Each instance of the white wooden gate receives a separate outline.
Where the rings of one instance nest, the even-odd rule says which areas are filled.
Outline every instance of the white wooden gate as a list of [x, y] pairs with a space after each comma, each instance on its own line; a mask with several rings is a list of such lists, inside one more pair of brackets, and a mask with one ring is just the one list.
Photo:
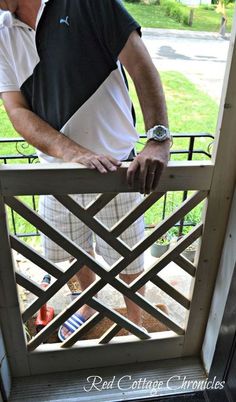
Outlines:
[[[158, 191], [145, 198], [142, 203], [128, 214], [109, 231], [94, 217], [116, 194], [131, 191], [126, 182], [127, 166], [123, 166], [116, 172], [105, 175], [71, 164], [60, 165], [0, 166], [0, 229], [1, 249], [0, 272], [0, 319], [13, 375], [18, 376], [99, 366], [186, 356], [195, 356], [200, 354], [219, 262], [223, 240], [235, 182], [236, 162], [235, 154], [236, 146], [236, 114], [235, 110], [236, 98], [236, 52], [234, 44], [235, 28], [232, 36], [229, 60], [221, 106], [214, 155], [211, 162], [170, 163], [162, 177]], [[85, 223], [121, 255], [120, 260], [108, 271], [79, 247], [48, 224], [34, 211], [16, 197], [23, 195], [39, 195], [52, 194], [68, 209]], [[72, 277], [85, 263], [98, 275], [98, 279], [60, 314], [43, 330], [27, 343], [22, 325]], [[137, 279], [128, 286], [117, 277], [120, 272], [203, 200], [207, 200], [202, 223], [195, 227]], [[75, 258], [75, 262], [65, 273], [47, 260], [35, 250], [10, 233], [7, 227], [6, 204], [71, 254]], [[132, 249], [119, 240], [120, 234], [166, 192], [194, 190], [194, 194], [190, 197], [166, 219], [158, 225], [150, 235]], [[107, 283], [132, 300], [144, 310], [166, 325], [170, 331], [160, 333], [148, 334], [124, 317], [94, 297]], [[149, 280], [188, 311], [186, 324], [182, 327], [137, 292]], [[84, 325], [62, 344], [43, 344], [50, 334], [85, 303], [97, 311]], [[15, 272], [11, 249], [17, 251], [57, 279], [45, 292], [35, 282]], [[193, 278], [191, 297], [187, 298], [162, 279], [158, 275], [171, 260]], [[81, 337], [105, 316], [110, 318], [115, 324], [99, 339], [92, 341], [80, 341]], [[25, 311], [20, 312], [16, 287], [16, 282], [38, 297]], [[76, 194], [79, 187], [81, 193], [103, 193], [94, 203], [85, 209], [76, 204], [68, 194]], [[202, 241], [197, 258], [194, 264], [185, 259], [180, 253], [201, 236]], [[126, 328], [134, 337], [115, 337], [120, 328]]]
[[[19, 375], [46, 370], [64, 370], [66, 361], [67, 368], [93, 367], [102, 363], [95, 354], [103, 348], [107, 348], [103, 353], [102, 364], [110, 364], [117, 352], [116, 363], [137, 360], [137, 349], [139, 353], [138, 360], [151, 359], [182, 356], [187, 327], [181, 326], [137, 292], [144, 285], [150, 281], [190, 312], [197, 302], [191, 301], [158, 276], [158, 273], [173, 260], [186, 272], [194, 278], [198, 275], [196, 266], [180, 255], [186, 248], [202, 235], [203, 227], [201, 223], [182, 239], [129, 286], [120, 280], [117, 275], [195, 207], [207, 197], [211, 182], [213, 168], [209, 162], [199, 166], [195, 161], [190, 164], [170, 164], [165, 173], [160, 184], [159, 191], [148, 196], [109, 231], [94, 216], [119, 193], [128, 190], [125, 178], [127, 167], [123, 167], [116, 173], [104, 175], [76, 166], [45, 166], [41, 165], [9, 167], [1, 167], [1, 187], [2, 191], [1, 212], [1, 235], [4, 257], [1, 264], [2, 286], [5, 303], [2, 316], [10, 350], [16, 350], [20, 357], [15, 356], [20, 367], [15, 373]], [[45, 194], [45, 193], [54, 195], [62, 204], [100, 236], [122, 256], [109, 272], [92, 257], [46, 222], [34, 211], [16, 197], [20, 195]], [[42, 331], [26, 344], [21, 321], [25, 322], [36, 313], [43, 304], [52, 298], [83, 265], [87, 265], [98, 275], [98, 279], [60, 314]], [[75, 259], [73, 265], [64, 272], [41, 255], [31, 247], [15, 236], [8, 233], [4, 204], [6, 204], [71, 254]], [[120, 234], [162, 196], [166, 190], [198, 190], [190, 197], [166, 219], [158, 225], [148, 237], [131, 249], [119, 239]], [[148, 334], [120, 314], [100, 301], [94, 296], [108, 283], [143, 309], [168, 327], [170, 331], [164, 333]], [[63, 343], [54, 345], [42, 344], [50, 334], [85, 303], [89, 305], [97, 311], [85, 324]], [[10, 247], [15, 250], [56, 278], [56, 280], [45, 292], [38, 284], [19, 273], [15, 273]], [[105, 316], [109, 318], [115, 323], [100, 339], [93, 341], [77, 341]], [[18, 307], [15, 279], [17, 283], [37, 296], [36, 300], [21, 314]], [[94, 202], [86, 208], [80, 207], [68, 194], [74, 194], [79, 187], [81, 193], [103, 192]], [[114, 338], [121, 328], [125, 328], [136, 337], [127, 339], [124, 337]], [[129, 358], [127, 352], [121, 354], [121, 347], [124, 343], [129, 350]], [[65, 354], [71, 354], [70, 349], [73, 345], [73, 360], [65, 358]], [[53, 360], [49, 359], [48, 354], [54, 355]], [[81, 362], [78, 367], [77, 353]], [[65, 183], [61, 189], [61, 182]], [[88, 361], [86, 353], [90, 356]], [[156, 348], [153, 343], [157, 343]]]

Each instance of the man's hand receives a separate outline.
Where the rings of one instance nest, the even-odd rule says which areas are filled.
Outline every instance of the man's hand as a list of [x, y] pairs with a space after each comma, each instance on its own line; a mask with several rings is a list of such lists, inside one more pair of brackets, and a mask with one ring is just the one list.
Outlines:
[[101, 173], [113, 172], [117, 170], [117, 169], [121, 164], [121, 162], [108, 155], [99, 155], [92, 152], [88, 150], [83, 149], [83, 151], [72, 157], [65, 155], [64, 160], [64, 161], [69, 162], [74, 162], [82, 164], [88, 168], [91, 169], [96, 169]]
[[18, 0], [0, 0], [0, 9], [7, 11], [7, 10], [13, 13], [16, 11], [18, 4]]
[[140, 193], [144, 194], [148, 194], [151, 192], [156, 190], [159, 182], [159, 180], [164, 168], [168, 165], [170, 142], [171, 141], [167, 140], [163, 143], [158, 143], [152, 140], [148, 141], [145, 147], [141, 153], [137, 156], [131, 164], [128, 170], [127, 175], [127, 179], [130, 186], [132, 187], [136, 178], [138, 179], [139, 183], [139, 189]]

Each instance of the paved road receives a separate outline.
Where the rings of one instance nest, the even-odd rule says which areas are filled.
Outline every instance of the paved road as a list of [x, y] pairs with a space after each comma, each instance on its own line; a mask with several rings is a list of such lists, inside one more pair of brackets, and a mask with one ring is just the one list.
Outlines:
[[154, 29], [143, 29], [143, 39], [152, 57], [155, 64], [160, 71], [177, 71], [181, 72], [189, 79], [218, 102], [219, 102], [221, 93], [229, 44], [229, 38], [225, 39], [221, 38], [218, 34], [206, 33], [202, 32], [170, 30]]

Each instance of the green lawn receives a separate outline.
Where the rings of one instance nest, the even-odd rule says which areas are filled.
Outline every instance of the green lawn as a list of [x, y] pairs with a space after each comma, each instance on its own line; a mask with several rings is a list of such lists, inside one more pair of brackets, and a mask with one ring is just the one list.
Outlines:
[[[140, 24], [141, 26], [154, 28], [175, 29], [191, 30], [200, 31], [217, 32], [219, 31], [221, 18], [219, 14], [217, 14], [214, 7], [210, 7], [207, 9], [203, 6], [197, 7], [194, 11], [194, 15], [193, 24], [191, 27], [181, 24], [170, 18], [166, 16], [161, 6], [156, 5], [138, 4], [134, 4], [128, 3], [124, 1], [125, 6], [127, 9]], [[234, 12], [234, 8], [230, 5], [227, 9], [227, 15], [228, 19], [227, 26], [227, 31], [230, 32], [232, 27], [232, 20]]]

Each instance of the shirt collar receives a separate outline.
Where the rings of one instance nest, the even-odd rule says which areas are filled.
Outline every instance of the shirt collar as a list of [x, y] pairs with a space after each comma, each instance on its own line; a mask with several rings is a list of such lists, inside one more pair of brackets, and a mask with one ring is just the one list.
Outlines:
[[10, 28], [14, 25], [14, 21], [15, 19], [13, 14], [12, 14], [8, 11], [3, 12], [3, 10], [0, 14], [0, 29], [3, 28]]

